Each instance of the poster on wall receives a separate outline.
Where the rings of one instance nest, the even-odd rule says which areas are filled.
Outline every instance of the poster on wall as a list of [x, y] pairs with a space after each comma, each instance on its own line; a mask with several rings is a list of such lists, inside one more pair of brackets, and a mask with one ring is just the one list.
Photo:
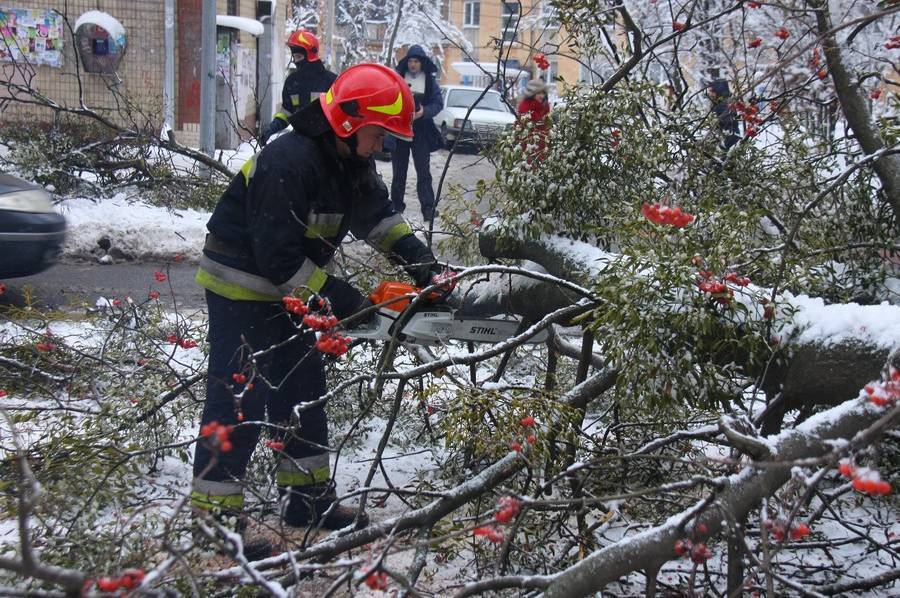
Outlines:
[[51, 10], [16, 8], [0, 5], [0, 62], [24, 62], [34, 65], [45, 65], [53, 67], [61, 67], [63, 63], [64, 20], [60, 14]]

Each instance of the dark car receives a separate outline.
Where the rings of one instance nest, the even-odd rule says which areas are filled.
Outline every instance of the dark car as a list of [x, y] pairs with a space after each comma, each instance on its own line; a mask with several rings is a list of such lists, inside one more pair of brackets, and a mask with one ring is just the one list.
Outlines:
[[53, 211], [53, 206], [49, 195], [40, 187], [13, 176], [0, 173], [0, 279], [31, 275], [44, 270], [54, 262], [59, 253], [65, 234], [65, 220], [63, 216]]

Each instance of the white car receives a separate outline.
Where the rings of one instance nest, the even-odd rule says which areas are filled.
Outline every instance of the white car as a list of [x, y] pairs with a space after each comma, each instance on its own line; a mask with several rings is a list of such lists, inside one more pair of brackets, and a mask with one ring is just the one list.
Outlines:
[[[433, 119], [439, 129], [445, 143], [448, 147], [459, 137], [459, 143], [469, 143], [479, 146], [488, 145], [504, 132], [512, 127], [516, 119], [515, 113], [503, 100], [501, 94], [493, 90], [487, 90], [479, 102], [478, 99], [484, 91], [483, 88], [458, 85], [448, 85], [441, 88], [443, 108]], [[469, 109], [477, 100], [477, 105], [472, 109], [467, 121], [464, 120]]]

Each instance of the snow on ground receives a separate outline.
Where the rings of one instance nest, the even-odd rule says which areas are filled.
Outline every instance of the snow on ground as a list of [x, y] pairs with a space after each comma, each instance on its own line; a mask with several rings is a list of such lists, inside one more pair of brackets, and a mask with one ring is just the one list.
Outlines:
[[69, 257], [90, 258], [98, 246], [98, 239], [107, 238], [113, 247], [138, 260], [169, 259], [179, 253], [189, 259], [196, 259], [203, 245], [209, 213], [193, 210], [170, 210], [132, 199], [123, 192], [110, 199], [97, 200], [81, 197], [66, 199], [57, 205], [57, 210], [67, 218], [67, 231], [64, 252]]
[[[130, 258], [140, 261], [168, 260], [179, 254], [189, 261], [196, 261], [199, 257], [207, 231], [205, 227], [211, 212], [188, 209], [173, 210], [153, 205], [142, 197], [138, 191], [119, 192], [110, 199], [83, 197], [64, 198], [57, 204], [57, 211], [66, 217], [68, 229], [63, 253], [70, 258], [92, 259], [100, 239], [107, 238], [113, 247], [122, 251]], [[237, 150], [218, 151], [215, 156], [235, 172], [254, 154], [254, 146], [245, 142]], [[416, 171], [410, 166], [407, 182], [407, 203], [409, 207], [404, 215], [415, 228], [421, 229], [423, 223], [415, 198]], [[454, 159], [461, 167], [450, 169], [448, 183], [453, 183], [457, 179], [474, 176], [469, 164], [476, 161], [478, 157], [462, 156]], [[376, 161], [376, 167], [388, 186], [392, 183], [391, 163]], [[165, 157], [178, 167], [189, 171], [192, 163], [190, 159], [173, 154]], [[432, 172], [443, 163], [437, 153], [432, 159]], [[491, 176], [491, 171], [482, 168], [481, 176]]]

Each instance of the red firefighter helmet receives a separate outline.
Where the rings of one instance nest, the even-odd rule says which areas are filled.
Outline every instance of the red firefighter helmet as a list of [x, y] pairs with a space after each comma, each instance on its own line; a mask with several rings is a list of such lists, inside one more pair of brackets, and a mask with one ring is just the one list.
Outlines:
[[305, 51], [307, 61], [312, 62], [319, 61], [319, 43], [317, 38], [310, 30], [300, 29], [291, 33], [287, 40], [287, 44], [293, 52], [297, 47]]
[[321, 107], [332, 129], [338, 137], [348, 138], [363, 126], [374, 125], [382, 127], [398, 138], [410, 141], [413, 135], [412, 124], [414, 113], [414, 100], [408, 85], [402, 77], [393, 70], [381, 64], [363, 63], [349, 68], [339, 75], [328, 91], [320, 96]]

